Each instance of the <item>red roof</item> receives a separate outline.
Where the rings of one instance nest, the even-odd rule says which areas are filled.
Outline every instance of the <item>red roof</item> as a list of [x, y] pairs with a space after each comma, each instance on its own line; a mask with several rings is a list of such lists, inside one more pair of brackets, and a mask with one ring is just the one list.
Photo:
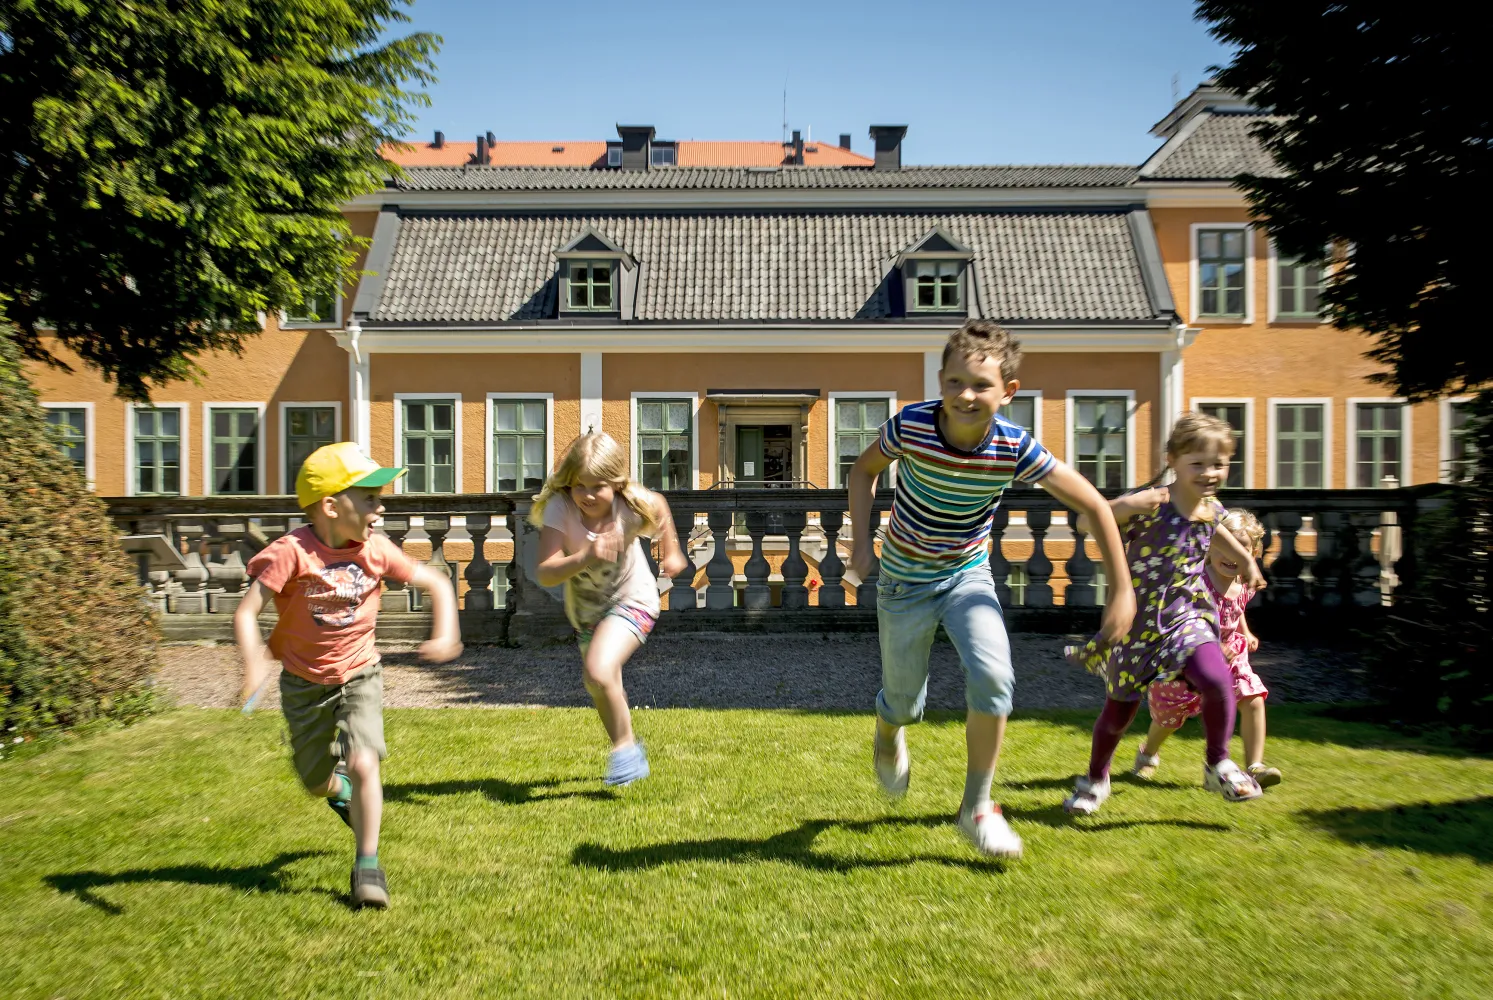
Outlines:
[[[603, 141], [548, 142], [500, 141], [491, 146], [490, 162], [492, 166], [529, 167], [584, 167], [605, 165], [607, 143]], [[677, 142], [677, 164], [682, 167], [744, 167], [784, 165], [792, 153], [792, 145], [768, 141], [704, 141], [682, 140]], [[385, 158], [402, 166], [457, 166], [469, 163], [475, 155], [476, 143], [446, 141], [440, 149], [425, 141], [386, 147]], [[874, 160], [828, 143], [805, 143], [804, 166], [834, 167], [843, 166], [873, 166]]]

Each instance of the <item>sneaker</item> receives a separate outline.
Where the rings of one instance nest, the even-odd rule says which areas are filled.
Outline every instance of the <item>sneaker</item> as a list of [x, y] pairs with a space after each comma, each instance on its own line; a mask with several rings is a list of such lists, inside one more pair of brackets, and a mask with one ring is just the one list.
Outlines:
[[1153, 777], [1159, 767], [1160, 761], [1159, 755], [1148, 755], [1143, 744], [1136, 752], [1134, 764], [1131, 774], [1143, 779], [1149, 779]]
[[1259, 761], [1248, 766], [1248, 772], [1262, 789], [1278, 785], [1282, 779], [1281, 771], [1274, 767], [1268, 766]]
[[377, 867], [368, 868], [354, 865], [351, 875], [351, 900], [354, 908], [371, 907], [384, 910], [389, 904], [389, 894], [386, 878], [382, 869]]
[[1063, 809], [1070, 814], [1087, 816], [1096, 813], [1100, 807], [1110, 796], [1111, 790], [1109, 777], [1095, 782], [1086, 775], [1077, 779], [1074, 792], [1064, 800]]
[[609, 755], [603, 783], [609, 786], [623, 787], [649, 776], [650, 770], [645, 750], [641, 743], [635, 743], [630, 746], [614, 750]]
[[899, 728], [892, 747], [888, 749], [882, 746], [879, 740], [873, 739], [873, 759], [878, 779], [884, 792], [892, 798], [900, 798], [906, 794], [910, 778], [910, 758], [906, 744], [905, 729]]
[[[329, 797], [325, 800], [327, 804], [351, 830], [352, 826], [350, 808], [351, 798], [340, 800]], [[347, 775], [347, 769], [344, 762], [339, 762], [334, 769], [334, 773], [345, 776]]]
[[1205, 766], [1204, 779], [1204, 786], [1206, 790], [1220, 793], [1227, 801], [1240, 802], [1260, 797], [1262, 791], [1257, 781], [1230, 760], [1226, 759], [1215, 766], [1209, 767]]
[[1023, 847], [1021, 838], [1011, 830], [998, 805], [989, 812], [975, 814], [962, 809], [957, 820], [958, 829], [977, 851], [993, 858], [1021, 858]]

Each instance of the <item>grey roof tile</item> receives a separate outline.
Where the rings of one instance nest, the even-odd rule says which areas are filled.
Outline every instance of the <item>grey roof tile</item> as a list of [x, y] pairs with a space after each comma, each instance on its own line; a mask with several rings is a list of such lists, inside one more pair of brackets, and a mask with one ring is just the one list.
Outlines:
[[370, 320], [375, 323], [474, 323], [530, 321], [553, 317], [557, 292], [555, 252], [589, 224], [631, 254], [643, 268], [635, 316], [637, 321], [843, 320], [888, 318], [890, 302], [885, 280], [893, 258], [938, 225], [972, 250], [985, 313], [1006, 320], [1128, 321], [1154, 318], [1124, 213], [982, 213], [946, 214], [827, 213], [781, 214], [490, 215], [410, 214], [404, 216], [379, 303]]
[[943, 166], [909, 167], [896, 171], [878, 171], [867, 168], [826, 168], [804, 167], [774, 168], [656, 168], [644, 171], [582, 168], [427, 167], [406, 168], [405, 177], [390, 184], [397, 189], [411, 191], [472, 191], [625, 189], [714, 190], [785, 189], [1033, 188], [1048, 187], [1124, 187], [1136, 178], [1136, 168], [1128, 165], [1038, 165], [1030, 166]]
[[1236, 112], [1210, 112], [1160, 160], [1149, 165], [1139, 179], [1194, 180], [1229, 180], [1241, 173], [1249, 173], [1261, 176], [1279, 176], [1281, 172], [1269, 154], [1250, 133], [1251, 127], [1261, 121], [1269, 120], [1269, 116], [1256, 113]]

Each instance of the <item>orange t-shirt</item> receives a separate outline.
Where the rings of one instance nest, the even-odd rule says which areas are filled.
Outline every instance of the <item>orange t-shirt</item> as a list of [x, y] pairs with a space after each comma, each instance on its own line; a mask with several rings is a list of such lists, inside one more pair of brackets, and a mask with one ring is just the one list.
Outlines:
[[269, 640], [269, 649], [290, 673], [315, 683], [334, 685], [343, 683], [348, 675], [377, 661], [375, 633], [381, 578], [410, 583], [417, 565], [383, 535], [373, 534], [363, 543], [334, 549], [322, 544], [309, 524], [280, 537], [251, 559], [247, 574], [275, 593], [278, 622]]

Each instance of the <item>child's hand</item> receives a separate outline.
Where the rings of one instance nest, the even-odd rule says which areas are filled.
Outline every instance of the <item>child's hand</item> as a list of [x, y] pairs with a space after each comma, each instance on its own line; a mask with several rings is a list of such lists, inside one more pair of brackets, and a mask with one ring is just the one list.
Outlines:
[[616, 562], [622, 553], [622, 538], [619, 531], [609, 530], [600, 533], [588, 532], [588, 538], [591, 561], [610, 562]]
[[1105, 645], [1113, 645], [1121, 641], [1130, 630], [1134, 622], [1136, 611], [1136, 601], [1133, 589], [1127, 586], [1116, 590], [1105, 606], [1098, 638]]
[[869, 576], [873, 562], [873, 553], [869, 544], [863, 547], [858, 544], [853, 548], [850, 562], [847, 571], [855, 576], [859, 580], [863, 581]]
[[663, 576], [673, 578], [684, 572], [689, 564], [687, 559], [681, 554], [663, 558], [660, 564], [660, 569]]
[[1260, 570], [1259, 565], [1252, 560], [1249, 563], [1245, 583], [1251, 594], [1266, 589], [1267, 583]]
[[263, 685], [269, 673], [270, 666], [268, 660], [260, 653], [256, 653], [245, 656], [242, 687], [239, 696], [239, 702], [241, 706], [247, 703]]
[[434, 636], [418, 647], [418, 655], [423, 662], [430, 663], [444, 663], [452, 661], [463, 652], [464, 646], [458, 638], [443, 636]]
[[1251, 633], [1246, 636], [1246, 642], [1248, 651], [1253, 652], [1257, 651], [1259, 647], [1259, 642], [1258, 637]]

